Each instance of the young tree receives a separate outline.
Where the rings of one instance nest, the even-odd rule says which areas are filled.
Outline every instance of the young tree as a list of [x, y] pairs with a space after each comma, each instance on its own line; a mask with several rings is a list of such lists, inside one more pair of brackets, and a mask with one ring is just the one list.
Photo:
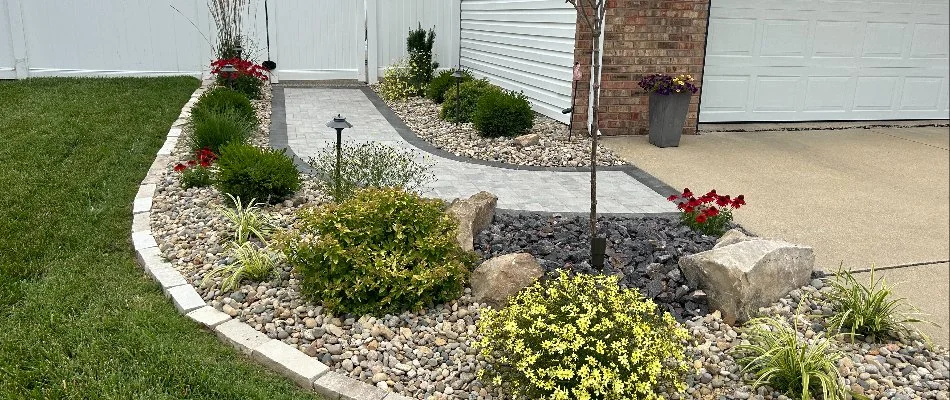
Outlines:
[[597, 237], [597, 216], [596, 207], [597, 203], [596, 188], [597, 155], [598, 139], [598, 116], [600, 81], [600, 41], [606, 9], [606, 0], [565, 0], [573, 5], [592, 34], [592, 44], [593, 58], [590, 73], [592, 92], [592, 104], [591, 121], [589, 129], [591, 140], [590, 166], [591, 170], [591, 196], [590, 229], [592, 241]]

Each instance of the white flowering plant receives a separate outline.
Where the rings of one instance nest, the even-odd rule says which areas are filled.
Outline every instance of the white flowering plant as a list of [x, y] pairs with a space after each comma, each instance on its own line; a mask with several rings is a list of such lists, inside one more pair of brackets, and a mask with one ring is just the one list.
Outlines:
[[479, 372], [480, 379], [503, 389], [518, 399], [583, 400], [609, 400], [660, 399], [667, 393], [682, 393], [685, 389], [684, 378], [690, 367], [685, 358], [685, 344], [689, 334], [668, 313], [661, 311], [653, 301], [643, 298], [636, 289], [620, 289], [617, 276], [568, 275], [562, 272], [559, 276], [544, 283], [537, 283], [519, 292], [503, 310], [483, 310], [477, 328], [482, 337], [476, 344], [489, 366]]

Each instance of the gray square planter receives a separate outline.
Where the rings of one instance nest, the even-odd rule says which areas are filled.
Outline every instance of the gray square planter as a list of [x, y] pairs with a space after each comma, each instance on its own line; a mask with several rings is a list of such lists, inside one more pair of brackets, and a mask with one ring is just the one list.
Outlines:
[[651, 93], [649, 97], [649, 142], [658, 147], [678, 147], [688, 110], [691, 94], [690, 92], [665, 95]]

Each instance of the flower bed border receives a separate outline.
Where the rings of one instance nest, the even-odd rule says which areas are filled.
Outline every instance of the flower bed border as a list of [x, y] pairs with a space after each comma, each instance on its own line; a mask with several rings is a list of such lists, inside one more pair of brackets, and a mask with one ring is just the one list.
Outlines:
[[131, 230], [131, 235], [137, 262], [144, 271], [161, 286], [162, 291], [172, 302], [179, 312], [215, 334], [221, 340], [257, 362], [294, 381], [297, 385], [314, 391], [330, 399], [367, 400], [410, 400], [405, 396], [384, 390], [355, 379], [330, 371], [329, 367], [278, 339], [271, 339], [244, 323], [206, 304], [191, 284], [170, 263], [163, 259], [150, 227], [153, 194], [162, 176], [166, 173], [172, 161], [172, 154], [193, 107], [197, 100], [213, 82], [209, 77], [204, 77], [202, 84], [185, 104], [178, 119], [170, 127], [165, 142], [158, 152], [139, 188], [132, 204], [133, 220]]

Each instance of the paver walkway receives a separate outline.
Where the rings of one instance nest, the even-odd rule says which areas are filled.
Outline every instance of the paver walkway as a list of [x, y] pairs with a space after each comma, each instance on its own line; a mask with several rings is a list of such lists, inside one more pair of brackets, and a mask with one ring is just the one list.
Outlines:
[[[427, 194], [445, 199], [466, 197], [483, 190], [499, 196], [498, 207], [503, 209], [548, 212], [589, 212], [589, 172], [513, 169], [456, 160], [426, 153], [429, 160], [435, 164], [432, 170], [437, 179]], [[423, 152], [406, 140], [380, 111], [363, 90], [346, 88], [300, 88], [286, 87], [275, 90], [275, 98], [283, 95], [283, 107], [279, 107], [281, 99], [275, 99], [274, 125], [286, 124], [286, 144], [299, 158], [306, 159], [315, 155], [323, 148], [335, 144], [335, 132], [324, 125], [337, 113], [342, 113], [353, 126], [343, 132], [344, 140], [357, 142], [376, 141], [394, 147]], [[662, 196], [624, 171], [616, 170], [598, 170], [598, 211], [602, 213], [626, 213], [649, 214], [675, 212], [675, 208]], [[280, 111], [284, 110], [285, 120], [281, 121]]]

